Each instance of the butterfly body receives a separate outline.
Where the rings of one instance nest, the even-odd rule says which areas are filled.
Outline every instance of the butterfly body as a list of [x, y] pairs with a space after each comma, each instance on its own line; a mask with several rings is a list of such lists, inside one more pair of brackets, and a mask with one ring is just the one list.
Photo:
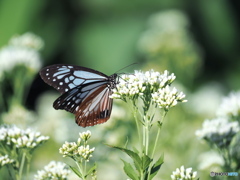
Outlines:
[[108, 76], [98, 71], [89, 68], [78, 66], [60, 64], [54, 65], [43, 68], [40, 72], [40, 76], [45, 82], [59, 91], [62, 95], [52, 104], [55, 109], [63, 109], [72, 113], [75, 114], [75, 120], [78, 125], [83, 127], [92, 126], [106, 122], [110, 118], [112, 107], [113, 100], [109, 97], [112, 93], [112, 89], [116, 88], [117, 80], [117, 74], [115, 74]]

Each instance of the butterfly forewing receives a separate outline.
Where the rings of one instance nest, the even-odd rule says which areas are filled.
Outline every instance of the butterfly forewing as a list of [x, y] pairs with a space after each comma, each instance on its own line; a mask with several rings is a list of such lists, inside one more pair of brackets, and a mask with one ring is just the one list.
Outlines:
[[40, 71], [40, 75], [43, 80], [48, 84], [56, 89], [62, 94], [68, 91], [69, 90], [81, 85], [92, 82], [96, 82], [100, 80], [107, 80], [108, 76], [98, 71], [91, 69], [79, 66], [65, 65], [60, 64], [58, 65], [47, 66]]
[[85, 127], [103, 123], [107, 121], [111, 115], [112, 105], [113, 100], [108, 96], [112, 94], [112, 89], [115, 88], [117, 75], [115, 74], [108, 76], [98, 71], [91, 69], [79, 66], [65, 65], [53, 65], [44, 68], [40, 71], [40, 75], [44, 81], [48, 84], [52, 86], [59, 91], [62, 95], [55, 101], [53, 105], [55, 109], [64, 109], [70, 112], [75, 114], [76, 123], [80, 126]]

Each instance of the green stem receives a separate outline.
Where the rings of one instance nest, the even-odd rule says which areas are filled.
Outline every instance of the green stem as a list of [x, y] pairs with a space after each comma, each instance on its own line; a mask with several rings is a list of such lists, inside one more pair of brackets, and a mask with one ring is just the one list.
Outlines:
[[76, 164], [79, 170], [79, 171], [81, 174], [83, 178], [83, 180], [87, 179], [85, 177], [85, 175], [83, 171], [83, 166], [81, 161], [81, 165], [79, 165], [78, 161], [75, 161]]
[[[154, 147], [152, 153], [152, 157], [151, 158], [155, 157], [154, 156], [155, 151], [157, 146], [158, 141], [161, 129], [161, 127], [159, 127], [158, 130], [154, 145]], [[164, 112], [161, 118], [161, 123], [163, 124], [164, 119], [167, 113], [167, 111], [164, 111]]]
[[[154, 146], [152, 153], [151, 159], [155, 158], [154, 157], [154, 156], [158, 142], [159, 136], [161, 131], [161, 127], [162, 127], [163, 121], [167, 113], [167, 111], [164, 111], [164, 112], [161, 118], [161, 123], [160, 121], [161, 125], [159, 128], [158, 126], [158, 129], [155, 141]], [[149, 179], [151, 171], [153, 164], [153, 162], [151, 162], [148, 169], [148, 177], [147, 175], [148, 179]]]
[[[138, 120], [137, 115], [137, 107], [134, 105], [133, 104], [132, 110], [135, 121], [137, 128], [139, 140], [140, 143], [142, 141], [141, 136], [141, 134]], [[143, 147], [141, 143], [140, 146], [142, 152]]]
[[22, 178], [22, 174], [23, 170], [26, 157], [26, 152], [23, 152], [23, 153], [20, 166], [19, 173], [19, 177], [18, 175], [19, 180], [23, 179]]
[[147, 118], [145, 118], [146, 122], [145, 129], [145, 137], [146, 135], [145, 140], [145, 154], [148, 155], [148, 151], [149, 141], [149, 119]]
[[27, 162], [26, 173], [26, 179], [28, 180], [29, 176], [28, 178], [30, 167], [30, 159], [31, 161], [30, 157], [28, 160], [27, 158]]

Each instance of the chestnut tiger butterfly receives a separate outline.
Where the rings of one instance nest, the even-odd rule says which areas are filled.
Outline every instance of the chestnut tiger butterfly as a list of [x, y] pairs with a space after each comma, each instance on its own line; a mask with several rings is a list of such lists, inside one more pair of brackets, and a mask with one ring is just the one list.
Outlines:
[[88, 68], [79, 66], [62, 64], [58, 64], [44, 67], [39, 73], [44, 82], [53, 87], [61, 93], [61, 96], [54, 101], [53, 106], [56, 109], [63, 109], [72, 113], [75, 115], [75, 120], [78, 125], [83, 127], [92, 126], [106, 122], [110, 118], [112, 107], [113, 100], [109, 97], [118, 82], [117, 78], [118, 76], [116, 73], [108, 76], [98, 71]]

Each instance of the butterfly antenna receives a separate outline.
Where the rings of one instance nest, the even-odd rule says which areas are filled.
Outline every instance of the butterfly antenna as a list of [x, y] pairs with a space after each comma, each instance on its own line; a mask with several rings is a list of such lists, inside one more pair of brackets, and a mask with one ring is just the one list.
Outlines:
[[122, 68], [115, 72], [116, 73], [120, 71], [133, 65], [137, 64], [139, 63], [133, 63], [131, 64], [126, 66]]

